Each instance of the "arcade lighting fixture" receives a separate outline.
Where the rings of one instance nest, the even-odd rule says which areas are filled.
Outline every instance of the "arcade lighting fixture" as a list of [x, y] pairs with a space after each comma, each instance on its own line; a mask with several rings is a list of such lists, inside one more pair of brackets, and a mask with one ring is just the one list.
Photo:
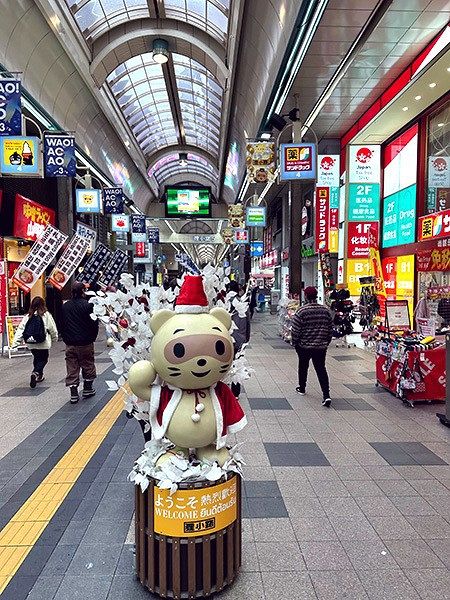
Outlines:
[[169, 56], [169, 45], [167, 41], [162, 39], [157, 39], [153, 40], [152, 49], [152, 55], [154, 62], [162, 65], [168, 62]]
[[180, 152], [179, 155], [179, 165], [183, 167], [186, 167], [188, 164], [188, 154], [185, 152]]

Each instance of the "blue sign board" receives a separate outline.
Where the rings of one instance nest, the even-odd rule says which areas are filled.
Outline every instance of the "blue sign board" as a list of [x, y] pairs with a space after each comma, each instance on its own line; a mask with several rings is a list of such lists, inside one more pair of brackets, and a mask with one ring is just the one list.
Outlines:
[[316, 179], [317, 173], [317, 154], [316, 145], [312, 143], [291, 143], [280, 145], [280, 180], [312, 180]]
[[147, 242], [146, 227], [146, 216], [137, 214], [131, 214], [131, 222], [132, 242], [134, 243], [143, 242]]
[[416, 218], [416, 185], [414, 184], [383, 199], [383, 207], [382, 247], [386, 248], [415, 242]]
[[2, 79], [0, 82], [0, 136], [21, 136], [22, 130], [21, 88], [21, 84], [19, 80], [11, 79]]
[[39, 159], [40, 151], [39, 146], [40, 140], [38, 137], [16, 136], [4, 136], [0, 138], [1, 164], [0, 169], [3, 174], [24, 175], [39, 175]]
[[120, 186], [116, 188], [103, 188], [103, 196], [104, 210], [105, 214], [123, 214], [124, 208], [124, 201], [123, 190]]
[[57, 134], [45, 134], [44, 139], [44, 155], [45, 177], [76, 177], [75, 137], [71, 136]]
[[250, 244], [250, 251], [251, 257], [262, 257], [264, 253], [264, 246], [263, 241], [252, 241]]
[[97, 189], [76, 189], [76, 213], [101, 213], [101, 191]]
[[147, 234], [148, 242], [151, 243], [159, 243], [160, 238], [159, 235], [160, 233], [158, 228], [156, 227], [148, 227], [147, 230]]

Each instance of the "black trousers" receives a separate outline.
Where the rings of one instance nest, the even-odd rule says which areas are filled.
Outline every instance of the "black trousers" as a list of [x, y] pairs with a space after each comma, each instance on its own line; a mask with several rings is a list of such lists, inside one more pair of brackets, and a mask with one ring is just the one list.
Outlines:
[[48, 362], [49, 358], [49, 349], [30, 349], [33, 356], [33, 372], [41, 376], [45, 367]]
[[236, 398], [240, 398], [239, 397], [241, 390], [241, 385], [238, 383], [231, 383], [231, 389]]
[[327, 349], [315, 349], [303, 348], [296, 346], [296, 350], [299, 360], [298, 367], [299, 387], [301, 391], [305, 391], [310, 360], [312, 360], [315, 371], [317, 375], [324, 399], [329, 398], [330, 394], [329, 378], [326, 368], [326, 357]]

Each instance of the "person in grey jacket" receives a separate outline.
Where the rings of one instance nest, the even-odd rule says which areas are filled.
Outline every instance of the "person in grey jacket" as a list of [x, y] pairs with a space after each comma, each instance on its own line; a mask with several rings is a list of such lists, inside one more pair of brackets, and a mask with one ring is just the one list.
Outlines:
[[25, 327], [30, 317], [36, 313], [42, 318], [46, 334], [45, 342], [29, 344], [28, 347], [33, 356], [33, 369], [30, 379], [30, 387], [34, 389], [36, 385], [44, 380], [44, 369], [49, 359], [49, 351], [53, 342], [58, 341], [58, 333], [54, 319], [47, 309], [44, 299], [39, 296], [35, 296], [32, 300], [28, 314], [24, 316], [20, 324], [15, 333], [12, 348], [19, 346], [23, 342], [23, 338]]
[[[250, 337], [250, 311], [248, 308], [245, 317], [240, 317], [236, 310], [232, 315], [233, 322], [237, 328], [233, 330], [232, 334], [234, 341], [234, 351], [235, 355], [240, 351], [243, 345], [249, 341]], [[230, 292], [235, 292], [238, 296], [242, 296], [244, 294], [244, 290], [239, 285], [237, 281], [232, 280], [228, 287]], [[239, 383], [232, 383], [231, 388], [237, 399], [240, 395], [241, 387]]]

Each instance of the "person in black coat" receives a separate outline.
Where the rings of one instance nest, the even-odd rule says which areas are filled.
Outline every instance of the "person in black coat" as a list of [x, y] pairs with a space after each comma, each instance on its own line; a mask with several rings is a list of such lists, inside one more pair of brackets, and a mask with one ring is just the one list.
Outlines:
[[83, 398], [87, 398], [95, 394], [93, 383], [96, 377], [96, 371], [94, 353], [94, 343], [98, 336], [99, 326], [98, 320], [94, 321], [91, 317], [93, 310], [93, 305], [89, 303], [85, 295], [85, 288], [83, 283], [75, 282], [72, 287], [72, 299], [63, 304], [62, 311], [62, 325], [61, 334], [66, 347], [65, 356], [67, 373], [66, 380], [66, 386], [70, 388], [70, 402], [74, 404], [79, 401], [78, 389], [80, 382], [80, 369], [84, 381], [82, 394]]

